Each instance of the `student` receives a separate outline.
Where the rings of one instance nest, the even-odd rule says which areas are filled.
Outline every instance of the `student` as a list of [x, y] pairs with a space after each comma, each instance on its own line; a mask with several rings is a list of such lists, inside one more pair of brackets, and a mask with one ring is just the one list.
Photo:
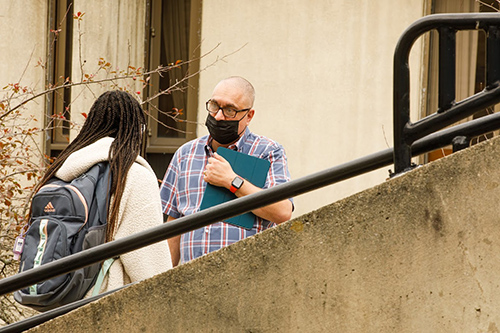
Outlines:
[[[142, 133], [146, 125], [146, 117], [139, 103], [129, 93], [121, 91], [110, 91], [102, 94], [94, 103], [80, 132], [48, 169], [38, 186], [39, 188], [54, 176], [68, 182], [76, 178], [97, 163], [104, 161], [109, 161], [111, 173], [110, 193], [111, 197], [108, 213], [108, 221], [106, 242], [121, 238], [162, 224], [163, 220], [157, 179], [150, 165], [139, 155], [141, 147]], [[145, 279], [165, 271], [172, 267], [168, 245], [166, 240], [158, 243], [121, 255], [111, 266], [101, 286], [100, 293], [118, 288], [129, 283]]]
[[[206, 125], [210, 134], [191, 141], [180, 147], [174, 155], [165, 175], [160, 191], [164, 213], [168, 215], [167, 222], [199, 211], [206, 183], [225, 188], [232, 192], [238, 197], [245, 196], [262, 190], [236, 174], [226, 160], [216, 153], [219, 147], [223, 147], [268, 160], [271, 164], [264, 188], [272, 187], [290, 180], [285, 152], [283, 147], [275, 141], [252, 133], [248, 127], [256, 112], [253, 108], [255, 93], [253, 86], [243, 77], [230, 77], [218, 83], [206, 104], [207, 114]], [[169, 239], [170, 249], [174, 266], [186, 262], [250, 236], [290, 219], [293, 208], [292, 201], [288, 199], [251, 211], [256, 217], [251, 230], [220, 222]]]

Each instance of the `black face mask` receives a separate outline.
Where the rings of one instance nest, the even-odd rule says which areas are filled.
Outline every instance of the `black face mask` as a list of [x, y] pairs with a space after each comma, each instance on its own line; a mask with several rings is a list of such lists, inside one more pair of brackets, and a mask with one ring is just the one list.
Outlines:
[[214, 140], [223, 145], [229, 144], [235, 141], [240, 137], [240, 133], [238, 133], [239, 121], [236, 120], [232, 121], [223, 120], [217, 121], [214, 117], [209, 114], [207, 117], [205, 125], [206, 125], [211, 136]]

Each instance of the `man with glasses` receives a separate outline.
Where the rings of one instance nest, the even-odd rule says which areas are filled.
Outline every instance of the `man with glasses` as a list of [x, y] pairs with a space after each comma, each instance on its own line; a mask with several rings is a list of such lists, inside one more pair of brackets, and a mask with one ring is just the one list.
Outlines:
[[[225, 188], [239, 197], [245, 196], [262, 190], [235, 173], [228, 162], [221, 156], [217, 154], [217, 148], [222, 147], [236, 150], [242, 153], [268, 160], [271, 164], [264, 188], [272, 187], [290, 180], [285, 152], [283, 147], [275, 141], [252, 133], [248, 127], [255, 114], [253, 107], [255, 96], [254, 88], [246, 79], [239, 77], [228, 77], [217, 84], [210, 99], [206, 103], [207, 114], [206, 125], [210, 134], [186, 143], [176, 151], [167, 170], [160, 190], [164, 215], [168, 216], [167, 221], [198, 212], [207, 183]], [[223, 222], [219, 222], [170, 239], [168, 240], [174, 266], [181, 264], [241, 240], [290, 219], [293, 208], [292, 200], [287, 199], [252, 211], [255, 216], [254, 226], [250, 230]]]

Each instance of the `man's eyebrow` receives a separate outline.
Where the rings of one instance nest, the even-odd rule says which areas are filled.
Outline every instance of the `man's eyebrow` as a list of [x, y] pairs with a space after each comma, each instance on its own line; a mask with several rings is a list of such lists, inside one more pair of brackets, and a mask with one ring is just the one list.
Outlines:
[[235, 105], [231, 103], [226, 104], [224, 105], [220, 105], [222, 104], [218, 101], [214, 99], [210, 99], [216, 103], [221, 107], [227, 108], [228, 107], [233, 108], [237, 108], [236, 105]]

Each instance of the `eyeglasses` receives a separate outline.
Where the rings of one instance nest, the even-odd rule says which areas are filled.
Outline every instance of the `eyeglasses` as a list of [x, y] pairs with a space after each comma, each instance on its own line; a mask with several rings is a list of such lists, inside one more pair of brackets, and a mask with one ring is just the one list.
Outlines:
[[251, 110], [251, 108], [249, 108], [238, 110], [228, 107], [223, 107], [225, 108], [220, 107], [217, 102], [210, 100], [209, 99], [206, 103], [206, 108], [208, 112], [214, 116], [216, 115], [219, 110], [222, 110], [223, 114], [226, 118], [235, 118], [237, 114], [237, 113]]

